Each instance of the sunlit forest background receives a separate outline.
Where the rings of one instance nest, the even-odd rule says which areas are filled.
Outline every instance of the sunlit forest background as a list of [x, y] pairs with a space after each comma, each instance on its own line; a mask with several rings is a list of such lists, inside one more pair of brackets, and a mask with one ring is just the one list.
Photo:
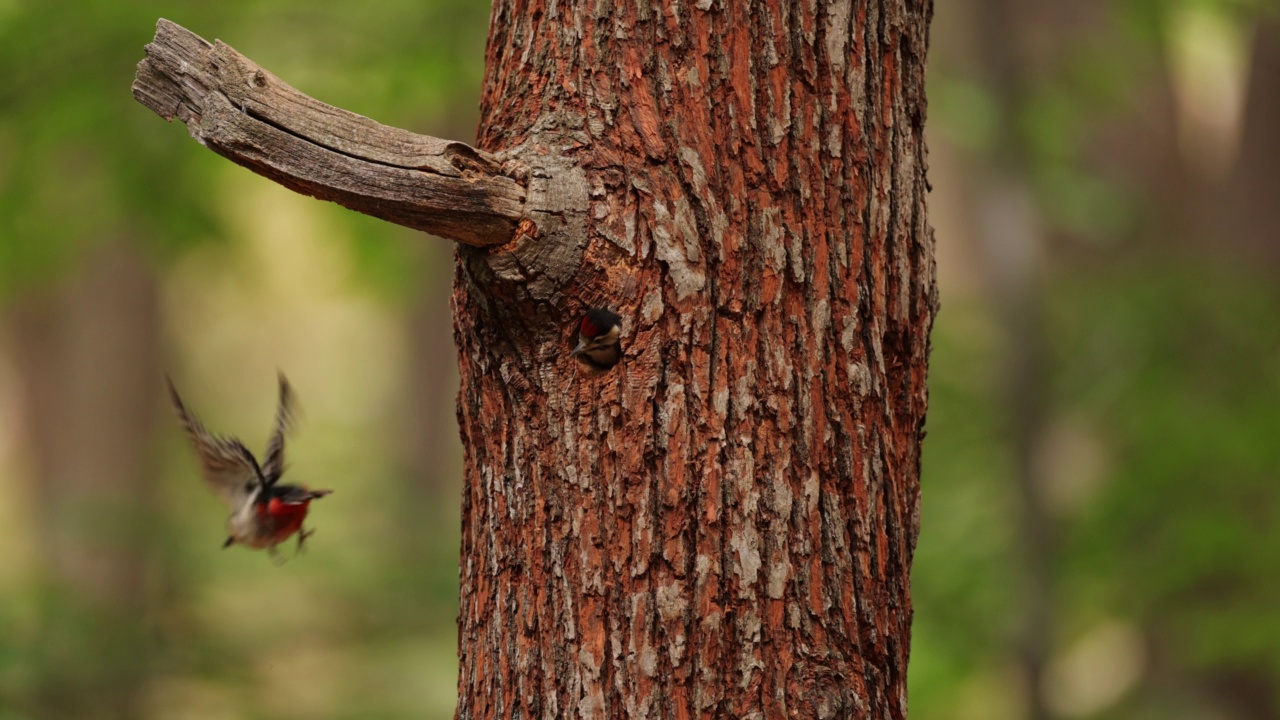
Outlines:
[[[454, 704], [460, 452], [453, 415], [456, 381], [449, 315], [452, 252], [447, 243], [292, 194], [204, 150], [131, 99], [128, 86], [159, 16], [229, 43], [308, 94], [395, 126], [468, 141], [474, 136], [488, 5], [458, 0], [149, 2], [6, 0], [0, 6], [0, 720], [451, 718]], [[937, 0], [930, 60], [928, 135], [943, 309], [934, 332], [910, 685], [911, 716], [917, 720], [1166, 719], [1280, 719], [1280, 33], [1276, 5], [1240, 0]], [[262, 553], [220, 548], [225, 511], [204, 487], [161, 391], [166, 372], [213, 430], [237, 434], [261, 451], [271, 423], [277, 367], [294, 381], [304, 416], [288, 447], [291, 478], [337, 491], [314, 507], [309, 551], [276, 567]]]

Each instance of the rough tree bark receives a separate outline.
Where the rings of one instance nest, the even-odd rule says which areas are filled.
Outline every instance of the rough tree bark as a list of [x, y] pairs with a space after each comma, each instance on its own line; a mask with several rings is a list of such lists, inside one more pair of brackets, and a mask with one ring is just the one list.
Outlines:
[[[936, 307], [932, 235], [925, 213], [924, 73], [930, 0], [840, 0], [827, 4], [772, 1], [670, 5], [496, 0], [492, 14], [478, 153], [523, 189], [525, 230], [501, 246], [478, 241], [458, 246], [453, 315], [462, 381], [457, 410], [466, 455], [461, 574], [459, 718], [566, 717], [903, 718], [911, 612], [908, 575], [918, 530], [919, 461], [926, 400], [928, 335]], [[624, 315], [625, 360], [602, 377], [581, 374], [567, 354], [583, 309], [606, 304]]]
[[[496, 1], [493, 11], [478, 145], [492, 152], [524, 143], [548, 157], [567, 156], [584, 174], [590, 197], [581, 263], [546, 296], [530, 291], [529, 276], [494, 271], [509, 255], [532, 256], [538, 242], [486, 251], [460, 247], [454, 315], [462, 378], [459, 414], [467, 456], [463, 523], [460, 718], [525, 717], [903, 718], [910, 618], [909, 567], [917, 533], [919, 450], [924, 416], [927, 337], [935, 306], [931, 234], [925, 218], [924, 75], [929, 3], [838, 2], [827, 5], [775, 2], [675, 6]], [[563, 353], [581, 307], [608, 303], [627, 317], [625, 362], [602, 379], [579, 375]]]

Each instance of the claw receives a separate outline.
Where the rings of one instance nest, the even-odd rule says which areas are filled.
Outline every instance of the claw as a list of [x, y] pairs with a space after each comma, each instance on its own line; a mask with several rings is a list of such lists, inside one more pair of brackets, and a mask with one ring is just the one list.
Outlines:
[[275, 545], [272, 545], [267, 548], [267, 552], [273, 563], [277, 567], [282, 565], [287, 559], [280, 554]]
[[305, 542], [310, 536], [314, 535], [315, 530], [308, 530], [304, 528], [300, 528], [298, 535], [297, 546], [295, 555], [305, 552]]

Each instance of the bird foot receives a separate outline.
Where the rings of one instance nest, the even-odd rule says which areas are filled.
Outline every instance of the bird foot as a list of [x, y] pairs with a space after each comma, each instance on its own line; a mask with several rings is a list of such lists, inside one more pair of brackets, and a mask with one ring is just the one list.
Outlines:
[[304, 553], [306, 549], [305, 542], [311, 536], [315, 534], [315, 530], [308, 530], [304, 528], [301, 528], [298, 534], [297, 548], [296, 549], [295, 555]]

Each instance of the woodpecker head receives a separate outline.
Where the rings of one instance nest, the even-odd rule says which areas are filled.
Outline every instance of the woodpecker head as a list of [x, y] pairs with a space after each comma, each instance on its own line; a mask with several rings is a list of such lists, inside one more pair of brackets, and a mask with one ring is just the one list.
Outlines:
[[579, 323], [578, 343], [571, 354], [584, 368], [594, 372], [604, 372], [616, 365], [621, 359], [620, 337], [621, 329], [621, 317], [606, 308], [594, 308], [587, 311]]

